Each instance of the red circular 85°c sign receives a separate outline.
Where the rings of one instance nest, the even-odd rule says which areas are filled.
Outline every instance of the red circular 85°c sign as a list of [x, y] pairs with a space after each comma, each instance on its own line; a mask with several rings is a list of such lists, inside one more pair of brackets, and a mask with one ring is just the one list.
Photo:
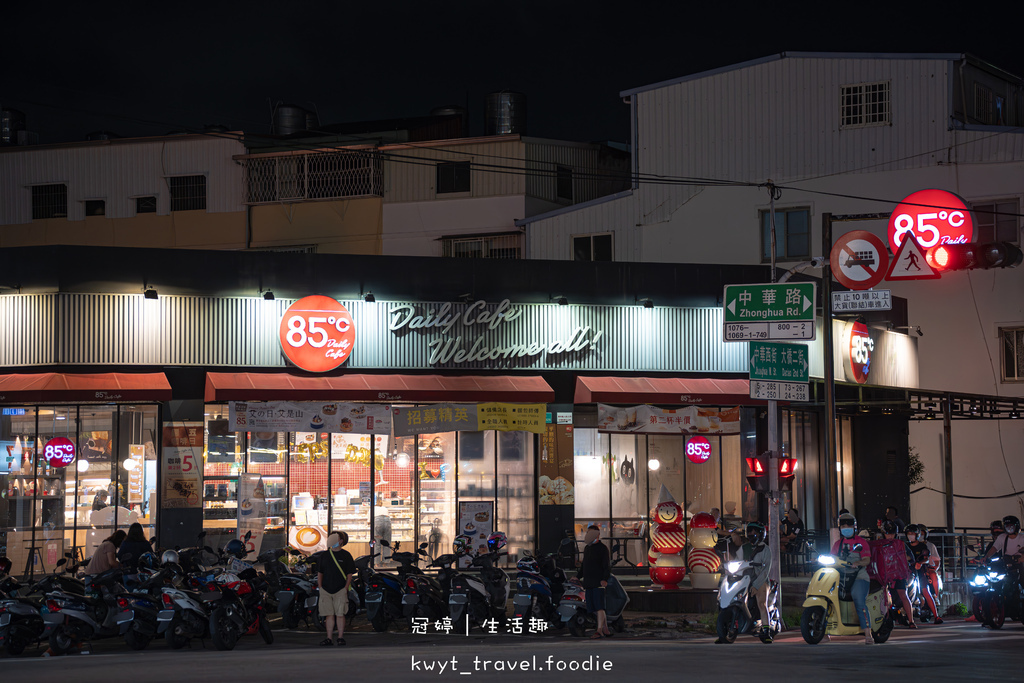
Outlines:
[[70, 439], [63, 437], [57, 437], [48, 441], [44, 446], [43, 453], [45, 459], [51, 467], [58, 468], [65, 467], [75, 461], [76, 453], [76, 449], [74, 444]]
[[315, 295], [302, 298], [287, 309], [280, 323], [279, 336], [281, 347], [288, 359], [299, 368], [311, 372], [327, 372], [341, 365], [351, 354], [355, 339], [354, 323], [351, 314], [339, 301], [326, 296]]
[[696, 464], [701, 464], [706, 462], [710, 459], [712, 449], [710, 441], [706, 437], [700, 436], [693, 436], [686, 442], [685, 451], [687, 456], [690, 461]]
[[914, 237], [923, 250], [942, 244], [959, 244], [972, 242], [974, 235], [974, 220], [970, 209], [960, 197], [948, 191], [936, 189], [925, 189], [913, 193], [900, 202], [891, 213], [888, 226], [888, 240], [890, 248], [894, 254], [898, 251], [905, 237], [909, 235]]
[[850, 330], [849, 353], [850, 370], [852, 375], [852, 379], [859, 384], [865, 384], [870, 373], [874, 343], [870, 336], [870, 332], [865, 324], [858, 321], [853, 324]]

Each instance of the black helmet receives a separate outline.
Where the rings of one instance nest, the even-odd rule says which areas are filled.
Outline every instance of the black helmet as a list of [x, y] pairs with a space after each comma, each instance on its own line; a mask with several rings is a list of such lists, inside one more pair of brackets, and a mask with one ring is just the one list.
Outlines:
[[1004, 526], [1002, 520], [993, 520], [990, 524], [990, 532], [993, 537], [997, 536], [1005, 531]]
[[766, 534], [764, 526], [759, 522], [753, 521], [746, 524], [746, 536], [752, 543], [757, 544], [764, 542]]
[[1021, 524], [1019, 518], [1013, 515], [1007, 515], [1002, 520], [1004, 530], [1008, 534], [1017, 534], [1020, 530]]
[[922, 539], [923, 537], [920, 526], [916, 524], [910, 524], [905, 528], [904, 533], [907, 535], [914, 534], [919, 538], [917, 539]]
[[154, 570], [158, 569], [160, 564], [156, 556], [153, 552], [145, 552], [139, 557], [138, 564], [138, 569]]
[[857, 527], [857, 521], [855, 516], [848, 512], [846, 512], [839, 515], [838, 520], [838, 524], [840, 527], [845, 526], [853, 526], [855, 530]]
[[886, 519], [887, 520], [883, 520], [881, 527], [883, 534], [897, 534], [899, 530], [897, 525], [894, 521]]
[[241, 540], [233, 539], [226, 544], [224, 551], [226, 554], [234, 556], [240, 559], [244, 559], [248, 553], [245, 548], [245, 544]]

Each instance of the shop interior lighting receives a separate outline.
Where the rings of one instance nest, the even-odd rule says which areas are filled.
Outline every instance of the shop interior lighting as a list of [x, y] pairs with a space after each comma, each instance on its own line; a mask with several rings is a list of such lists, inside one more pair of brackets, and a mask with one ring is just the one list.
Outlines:
[[656, 471], [660, 469], [660, 461], [656, 458], [651, 458], [648, 462], [648, 466], [650, 471]]
[[274, 291], [268, 290], [262, 293], [262, 295], [264, 300], [268, 301], [272, 301], [275, 300], [275, 296], [273, 292]]
[[375, 297], [371, 291], [367, 291], [363, 296], [363, 300], [368, 303], [375, 303]]
[[138, 465], [138, 461], [132, 458], [128, 458], [123, 462], [123, 466], [125, 470], [129, 471], [133, 471]]
[[82, 459], [77, 460], [77, 468], [78, 472], [83, 473], [87, 472], [89, 468], [90, 464], [88, 460]]
[[145, 299], [150, 300], [157, 300], [159, 296], [157, 290], [151, 287], [144, 288], [144, 295]]

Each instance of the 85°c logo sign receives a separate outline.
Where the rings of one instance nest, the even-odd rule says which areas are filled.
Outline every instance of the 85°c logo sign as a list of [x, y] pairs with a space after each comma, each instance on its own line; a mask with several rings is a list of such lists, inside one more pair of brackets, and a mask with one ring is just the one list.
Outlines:
[[281, 320], [279, 334], [281, 347], [287, 358], [297, 367], [310, 372], [327, 372], [344, 363], [351, 353], [355, 338], [354, 322], [350, 313], [341, 303], [327, 296], [315, 295], [302, 298], [290, 306]]
[[948, 191], [936, 189], [927, 189], [912, 193], [900, 202], [890, 215], [888, 229], [889, 247], [894, 254], [898, 251], [904, 239], [909, 236], [914, 238], [923, 250], [942, 244], [959, 244], [973, 242], [974, 222], [971, 211], [960, 197]]

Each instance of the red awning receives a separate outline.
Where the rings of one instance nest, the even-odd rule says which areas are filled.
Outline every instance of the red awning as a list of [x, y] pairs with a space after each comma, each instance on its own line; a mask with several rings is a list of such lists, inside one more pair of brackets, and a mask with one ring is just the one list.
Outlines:
[[234, 400], [243, 401], [260, 401], [283, 400], [301, 401], [446, 402], [475, 402], [496, 401], [530, 403], [547, 403], [554, 400], [554, 392], [544, 379], [538, 376], [453, 376], [431, 375], [370, 375], [356, 374], [333, 377], [303, 377], [282, 373], [228, 373], [208, 372], [207, 376], [205, 398], [209, 402]]
[[0, 375], [0, 403], [103, 402], [166, 401], [172, 398], [171, 387], [164, 373], [40, 373]]
[[745, 379], [636, 378], [620, 377], [577, 377], [574, 404], [597, 403], [640, 404], [698, 404], [727, 405], [763, 403], [749, 398], [749, 381]]

